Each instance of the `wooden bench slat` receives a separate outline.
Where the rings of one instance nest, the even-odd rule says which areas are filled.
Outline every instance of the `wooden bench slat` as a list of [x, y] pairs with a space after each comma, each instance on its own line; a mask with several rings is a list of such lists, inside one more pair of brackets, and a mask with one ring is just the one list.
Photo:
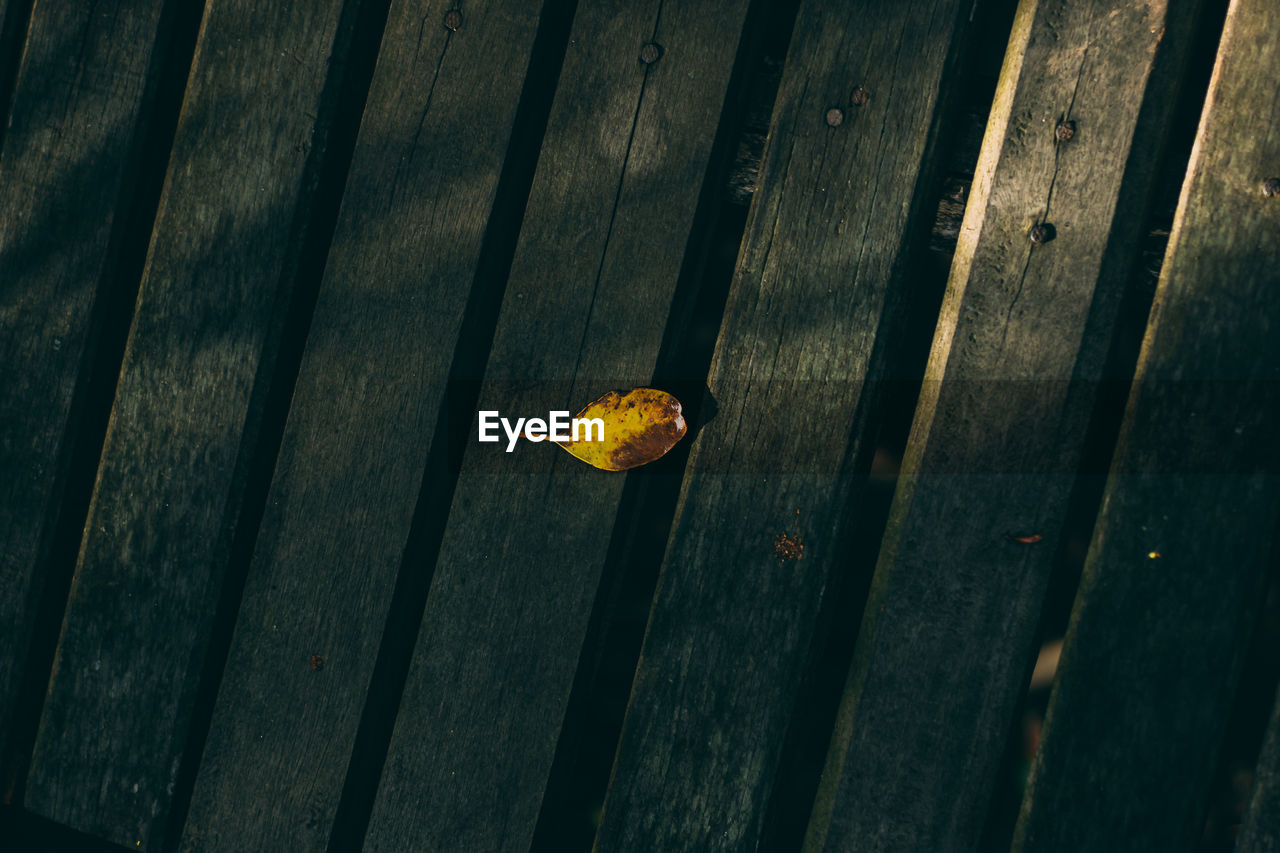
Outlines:
[[430, 449], [454, 350], [502, 170], [540, 16], [540, 5], [522, 0], [467, 0], [456, 33], [443, 26], [452, 2], [392, 4], [248, 579], [181, 843], [182, 850], [324, 849], [328, 841]]
[[0, 155], [0, 182], [4, 193], [0, 218], [0, 362], [5, 374], [0, 386], [0, 701], [0, 755], [12, 747], [14, 706], [48, 569], [55, 520], [62, 500], [69, 458], [79, 430], [85, 382], [97, 339], [93, 318], [96, 306], [114, 296], [109, 280], [118, 243], [112, 239], [138, 181], [137, 130], [145, 106], [148, 78], [161, 20], [161, 0], [127, 3], [110, 0], [99, 3], [40, 3], [32, 12], [17, 76]]
[[[551, 408], [575, 411], [609, 389], [645, 384], [655, 370], [746, 16], [747, 2], [613, 3], [585, 0], [579, 4], [480, 398], [480, 407], [520, 416], [544, 416]], [[366, 850], [524, 850], [531, 842], [618, 512], [625, 477], [590, 468], [548, 444], [522, 446], [508, 456], [500, 447], [475, 444], [466, 452], [367, 838]], [[662, 45], [662, 58], [647, 67], [637, 57], [650, 40]]]
[[33, 760], [26, 805], [41, 815], [133, 848], [158, 846], [165, 831], [223, 579], [256, 452], [262, 414], [314, 211], [319, 170], [328, 146], [352, 19], [340, 0], [298, 5], [230, 0], [210, 4], [198, 43], [117, 391]]
[[[1118, 306], [1139, 255], [1141, 227], [1195, 22], [1196, 2], [1133, 5], [1113, 0], [1024, 0], [1016, 15], [912, 430], [806, 843], [813, 850], [970, 850], [977, 846], [1014, 708], [1023, 690], [1043, 596], [1115, 327]], [[1076, 122], [1073, 138], [1060, 142], [1055, 127], [1061, 119]]]
[[1280, 135], [1272, 119], [1280, 104], [1279, 6], [1270, 0], [1238, 0], [1230, 6], [1209, 94], [1172, 233], [1135, 381], [1064, 648], [1015, 843], [1022, 851], [1074, 851], [1122, 846], [1133, 851], [1193, 850], [1200, 838], [1209, 789], [1245, 653], [1262, 603], [1280, 509], [1280, 456], [1273, 437], [1280, 415], [1280, 241], [1280, 198], [1265, 197], [1262, 182], [1280, 174]]
[[800, 6], [772, 124], [766, 157], [708, 381], [718, 410], [693, 447], [596, 843], [599, 850], [661, 849], [718, 850], [756, 849], [800, 679], [808, 662], [824, 587], [844, 565], [837, 546], [872, 449], [876, 385], [912, 268], [906, 255], [925, 248], [913, 217], [927, 213], [936, 168], [935, 139], [945, 107], [939, 92], [954, 66], [969, 4], [959, 2], [839, 4], [812, 2]]

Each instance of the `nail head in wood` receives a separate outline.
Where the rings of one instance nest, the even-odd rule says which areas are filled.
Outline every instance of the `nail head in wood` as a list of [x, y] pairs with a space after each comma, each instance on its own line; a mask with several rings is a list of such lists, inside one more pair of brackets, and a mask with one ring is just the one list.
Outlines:
[[640, 52], [640, 60], [646, 64], [652, 64], [659, 60], [662, 56], [663, 50], [662, 46], [655, 42], [650, 42], [643, 45]]
[[443, 24], [445, 28], [451, 31], [457, 31], [460, 27], [462, 22], [462, 18], [460, 10], [455, 8], [448, 11], [444, 14]]
[[1265, 197], [1269, 198], [1280, 197], [1280, 177], [1273, 177], [1264, 181], [1262, 187], [1262, 192]]
[[1029, 236], [1030, 241], [1034, 244], [1043, 244], [1052, 241], [1056, 236], [1056, 230], [1053, 225], [1046, 223], [1040, 223], [1035, 225], [1030, 229]]
[[1063, 120], [1058, 123], [1055, 129], [1055, 136], [1058, 141], [1065, 142], [1069, 141], [1074, 137], [1076, 130], [1076, 123], [1071, 120]]
[[839, 127], [843, 122], [844, 118], [844, 114], [841, 109], [833, 107], [826, 112], [825, 119], [827, 124], [831, 127]]
[[858, 86], [853, 92], [851, 98], [853, 105], [861, 107], [869, 103], [870, 97], [869, 93], [863, 86]]

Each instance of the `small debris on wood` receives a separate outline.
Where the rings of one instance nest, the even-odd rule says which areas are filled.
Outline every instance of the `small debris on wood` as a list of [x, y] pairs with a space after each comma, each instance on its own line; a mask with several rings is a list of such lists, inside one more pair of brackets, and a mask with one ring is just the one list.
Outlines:
[[1039, 534], [1031, 534], [1022, 536], [1012, 535], [1009, 536], [1010, 541], [1021, 544], [1034, 544], [1043, 540], [1043, 535]]
[[798, 560], [803, 557], [804, 545], [800, 537], [783, 532], [778, 534], [775, 538], [773, 545], [775, 555], [779, 561], [784, 563]]
[[324, 667], [324, 661], [321, 655], [313, 655], [310, 659], [310, 665], [312, 670], [317, 671], [321, 671]]

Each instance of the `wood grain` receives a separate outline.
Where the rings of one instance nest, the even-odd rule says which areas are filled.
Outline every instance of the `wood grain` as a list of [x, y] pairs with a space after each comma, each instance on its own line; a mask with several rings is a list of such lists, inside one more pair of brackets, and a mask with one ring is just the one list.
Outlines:
[[1280, 106], [1280, 92], [1266, 81], [1280, 77], [1279, 7], [1267, 0], [1236, 0], [1230, 10], [1119, 441], [1072, 618], [1014, 847], [1023, 851], [1071, 851], [1111, 847], [1118, 838], [1131, 851], [1195, 850], [1201, 835], [1206, 801], [1242, 664], [1262, 602], [1280, 514], [1280, 458], [1273, 437], [1280, 410], [1280, 341], [1274, 332], [1280, 323], [1280, 198], [1265, 198], [1261, 186], [1280, 166], [1280, 131], [1269, 118]]
[[539, 5], [512, 0], [465, 3], [462, 25], [453, 33], [442, 25], [452, 2], [396, 3], [391, 9], [266, 508], [181, 845], [184, 850], [268, 849], [321, 850], [326, 848], [440, 410], [458, 331], [476, 269], [539, 19]]
[[33, 811], [130, 847], [152, 848], [165, 828], [224, 573], [258, 439], [258, 429], [313, 208], [317, 178], [336, 104], [333, 83], [343, 69], [343, 3], [338, 0], [302, 6], [227, 0], [210, 4], [202, 27], [121, 374], [36, 747], [26, 802]]
[[[967, 4], [874, 2], [841, 7], [811, 1], [800, 8], [773, 119], [764, 167], [712, 363], [709, 388], [719, 410], [692, 449], [595, 849], [732, 850], [756, 849], [788, 724], [814, 638], [818, 607], [828, 582], [843, 566], [838, 541], [871, 455], [875, 387], [913, 268], [907, 261], [913, 246], [923, 250], [924, 231], [912, 225], [931, 212], [936, 137], [945, 109], [938, 92], [955, 63]], [[842, 110], [838, 127], [826, 120], [831, 108]], [[865, 105], [852, 101], [859, 86], [869, 94]]]
[[92, 319], [100, 298], [111, 300], [110, 273], [120, 245], [116, 231], [139, 180], [136, 137], [147, 99], [148, 77], [160, 22], [161, 2], [104, 2], [93, 4], [41, 3], [32, 12], [0, 154], [0, 182], [4, 193], [0, 219], [0, 358], [5, 378], [0, 387], [0, 697], [0, 755], [9, 748], [15, 702], [49, 568], [48, 561], [71, 453], [82, 417], [84, 388], [98, 333]]
[[[745, 19], [747, 2], [649, 2], [626, 5], [580, 2], [492, 349], [479, 407], [521, 414], [578, 409], [609, 389], [645, 384], [654, 374]], [[626, 478], [590, 468], [553, 446], [525, 445], [509, 456], [496, 446], [475, 444], [464, 460], [368, 836], [365, 850], [445, 849], [524, 850], [530, 845], [606, 558]], [[663, 45], [662, 59], [646, 67], [637, 56], [649, 40]]]
[[[1195, 17], [1196, 3], [1024, 0], [1017, 12], [900, 478], [809, 831], [806, 849], [968, 851], [977, 845], [1015, 703], [1025, 687], [1037, 619], [1113, 333], [1119, 304], [1139, 258], [1141, 227]], [[1054, 128], [1061, 119], [1076, 122], [1074, 138], [1059, 142]], [[1043, 243], [1033, 243], [1030, 229], [1047, 222], [1054, 230]]]

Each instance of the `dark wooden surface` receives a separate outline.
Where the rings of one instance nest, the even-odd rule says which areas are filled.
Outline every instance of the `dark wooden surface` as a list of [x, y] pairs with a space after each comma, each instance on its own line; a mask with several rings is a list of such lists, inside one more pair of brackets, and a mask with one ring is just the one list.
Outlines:
[[1280, 850], [1280, 697], [1277, 698], [1267, 732], [1265, 744], [1259, 757], [1250, 801], [1237, 846], [1240, 853], [1273, 853]]
[[1280, 8], [1265, 0], [1240, 0], [1229, 11], [1205, 115], [1194, 149], [1131, 396], [1061, 662], [1014, 847], [1028, 851], [1100, 849], [1123, 837], [1129, 850], [1171, 851], [1196, 849], [1208, 787], [1246, 649], [1261, 606], [1280, 508], [1280, 458], [1271, 437], [1280, 414], [1280, 341], [1274, 333], [1280, 321], [1280, 206], [1262, 193], [1262, 183], [1275, 167], [1279, 135], [1266, 117], [1280, 105], [1280, 91], [1261, 80], [1280, 76], [1280, 46], [1269, 35], [1280, 23]]
[[[92, 834], [151, 848], [168, 817], [214, 615], [251, 467], [263, 461], [254, 450], [311, 217], [337, 95], [331, 81], [343, 68], [342, 3], [332, 2], [293, 9], [278, 3], [217, 3], [209, 9], [198, 45], [125, 356], [29, 777], [26, 802], [32, 810]], [[256, 96], [264, 88], [274, 93], [270, 101]]]
[[[691, 454], [595, 849], [729, 850], [754, 848], [758, 842], [787, 726], [813, 639], [816, 613], [830, 576], [843, 568], [839, 536], [869, 460], [877, 382], [910, 271], [908, 255], [924, 235], [908, 232], [932, 198], [936, 136], [945, 110], [937, 92], [954, 64], [966, 9], [960, 4], [883, 2], [843, 8], [804, 2], [798, 12], [759, 185], [708, 381], [718, 414], [703, 430]], [[780, 556], [776, 540], [783, 534], [804, 545], [800, 560]], [[843, 122], [833, 128], [825, 118], [832, 107], [842, 110]], [[869, 94], [865, 105], [852, 101], [859, 86]]]
[[[970, 850], [978, 843], [1014, 708], [1025, 687], [1040, 608], [1115, 325], [1118, 307], [1139, 255], [1137, 240], [1193, 24], [1195, 3], [1140, 7], [1110, 2], [1025, 2], [1016, 17], [913, 426], [806, 845], [807, 850]], [[1043, 222], [1054, 228], [1057, 237], [1035, 244], [1030, 229]], [[1060, 119], [1077, 123], [1074, 138], [1059, 142], [1055, 129]]]
[[127, 297], [129, 286], [115, 278], [125, 218], [144, 167], [138, 149], [162, 4], [154, 3], [39, 4], [31, 14], [3, 137], [0, 172], [4, 195], [0, 219], [0, 357], [5, 376], [0, 395], [0, 568], [0, 675], [0, 751], [7, 755], [19, 728], [14, 718], [19, 690], [47, 584], [69, 464], [81, 428], [93, 355], [111, 302]]
[[[512, 411], [578, 410], [602, 393], [654, 375], [743, 25], [746, 2], [635, 3], [626, 6], [582, 0], [577, 13], [496, 332], [478, 408]], [[497, 447], [472, 447], [465, 458], [365, 846], [367, 850], [440, 849], [519, 850], [530, 844], [609, 546], [625, 477], [601, 476], [552, 446], [527, 444], [509, 457]], [[640, 59], [641, 47], [650, 41], [662, 45], [662, 58], [648, 65]]]
[[462, 318], [477, 267], [538, 22], [537, 4], [493, 1], [467, 4], [463, 25], [454, 33], [441, 23], [451, 4], [397, 5], [391, 10], [277, 463], [181, 846], [182, 850], [269, 849], [323, 850], [330, 835], [418, 496], [432, 444]]
[[[1275, 514], [1273, 291], [1278, 184], [1274, 3], [1233, 0], [1209, 115], [1172, 225], [1228, 0], [955, 2], [367, 0], [60, 3], [0, 0], [0, 603], [0, 849], [157, 850], [721, 850], [1008, 849], [1025, 798], [1017, 846], [1062, 849], [1229, 849], [1240, 821], [1242, 849], [1272, 849], [1276, 736], [1262, 737], [1275, 692]], [[474, 445], [477, 408], [527, 416], [580, 407], [607, 390], [652, 384], [679, 394], [692, 429], [663, 461], [624, 475], [595, 471], [548, 444]], [[1092, 547], [1031, 791], [1022, 784], [1088, 543]], [[1169, 232], [1174, 236], [1126, 427], [1123, 406]], [[1117, 449], [1105, 507], [1100, 475]], [[1260, 748], [1252, 808], [1244, 790]]]

